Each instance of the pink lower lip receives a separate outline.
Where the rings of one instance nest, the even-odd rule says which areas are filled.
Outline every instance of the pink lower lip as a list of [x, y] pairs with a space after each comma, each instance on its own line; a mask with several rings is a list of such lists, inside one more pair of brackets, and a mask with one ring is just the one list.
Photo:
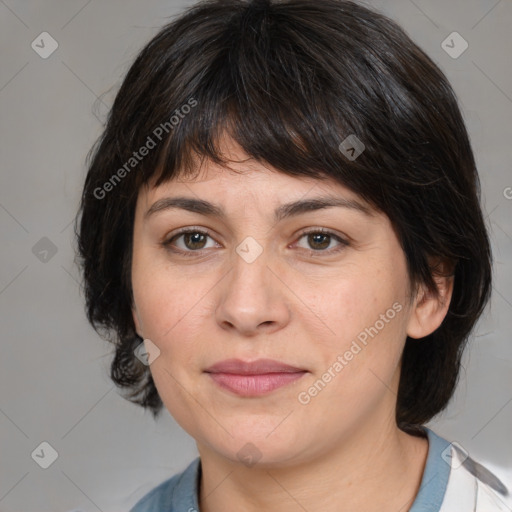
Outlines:
[[251, 397], [263, 395], [294, 381], [303, 376], [306, 372], [284, 372], [280, 373], [272, 373], [253, 375], [243, 375], [224, 373], [209, 373], [212, 379], [221, 387], [241, 396]]

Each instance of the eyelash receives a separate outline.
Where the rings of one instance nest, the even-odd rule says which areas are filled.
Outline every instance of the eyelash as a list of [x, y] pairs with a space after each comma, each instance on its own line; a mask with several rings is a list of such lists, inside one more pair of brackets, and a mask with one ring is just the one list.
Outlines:
[[[305, 236], [312, 234], [318, 234], [327, 235], [333, 238], [341, 244], [337, 248], [328, 250], [314, 250], [302, 249], [307, 252], [312, 256], [317, 256], [320, 254], [332, 255], [341, 251], [346, 247], [350, 245], [348, 241], [342, 238], [331, 231], [323, 228], [318, 228], [302, 232], [299, 236], [298, 241]], [[162, 242], [162, 246], [167, 250], [184, 256], [191, 257], [201, 255], [201, 252], [206, 250], [190, 250], [184, 251], [180, 249], [171, 248], [171, 243], [184, 234], [199, 234], [207, 236], [213, 239], [210, 235], [209, 232], [198, 228], [184, 228], [184, 229], [176, 233], [170, 238]]]

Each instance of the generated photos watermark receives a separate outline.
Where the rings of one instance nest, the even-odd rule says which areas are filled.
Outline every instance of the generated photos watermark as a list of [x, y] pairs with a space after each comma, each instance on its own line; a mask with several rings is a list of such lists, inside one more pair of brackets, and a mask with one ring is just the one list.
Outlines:
[[301, 391], [297, 397], [300, 404], [305, 405], [309, 404], [313, 398], [317, 396], [327, 385], [334, 378], [344, 369], [354, 357], [361, 352], [363, 348], [367, 346], [369, 336], [372, 340], [403, 308], [399, 302], [395, 302], [385, 313], [380, 315], [378, 320], [371, 326], [366, 328], [357, 335], [356, 339], [353, 340], [349, 349], [345, 351], [343, 355], [338, 355], [336, 359], [322, 375], [319, 379], [306, 390]]
[[96, 187], [93, 192], [95, 198], [101, 200], [120, 183], [123, 178], [128, 174], [164, 139], [165, 135], [169, 134], [193, 108], [197, 106], [198, 102], [192, 97], [183, 105], [174, 111], [173, 115], [166, 121], [157, 126], [147, 138], [145, 142], [137, 151], [133, 151], [132, 156], [100, 187]]

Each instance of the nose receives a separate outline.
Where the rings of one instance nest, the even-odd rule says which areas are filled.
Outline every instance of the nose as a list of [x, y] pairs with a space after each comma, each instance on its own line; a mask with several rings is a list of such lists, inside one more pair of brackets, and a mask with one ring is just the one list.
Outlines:
[[264, 251], [253, 262], [248, 262], [242, 257], [235, 253], [233, 266], [219, 288], [218, 305], [216, 309], [216, 319], [219, 325], [225, 330], [232, 331], [245, 336], [254, 336], [260, 333], [270, 334], [281, 329], [286, 326], [290, 318], [290, 313], [287, 289], [270, 259]]

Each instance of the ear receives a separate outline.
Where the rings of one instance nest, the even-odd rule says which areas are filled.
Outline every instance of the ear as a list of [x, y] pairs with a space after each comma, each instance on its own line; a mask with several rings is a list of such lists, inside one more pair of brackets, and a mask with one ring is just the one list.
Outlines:
[[141, 324], [138, 313], [135, 306], [132, 306], [132, 315], [135, 326], [136, 333], [142, 338], [145, 338], [142, 334]]
[[[438, 297], [428, 291], [425, 285], [419, 287], [416, 298], [411, 308], [411, 313], [407, 329], [407, 336], [417, 339], [425, 337], [433, 332], [440, 326], [448, 311], [453, 291], [453, 284], [454, 278], [453, 271], [454, 265], [447, 262], [441, 262], [431, 266], [433, 276], [438, 292]], [[428, 263], [432, 263], [430, 259]]]

